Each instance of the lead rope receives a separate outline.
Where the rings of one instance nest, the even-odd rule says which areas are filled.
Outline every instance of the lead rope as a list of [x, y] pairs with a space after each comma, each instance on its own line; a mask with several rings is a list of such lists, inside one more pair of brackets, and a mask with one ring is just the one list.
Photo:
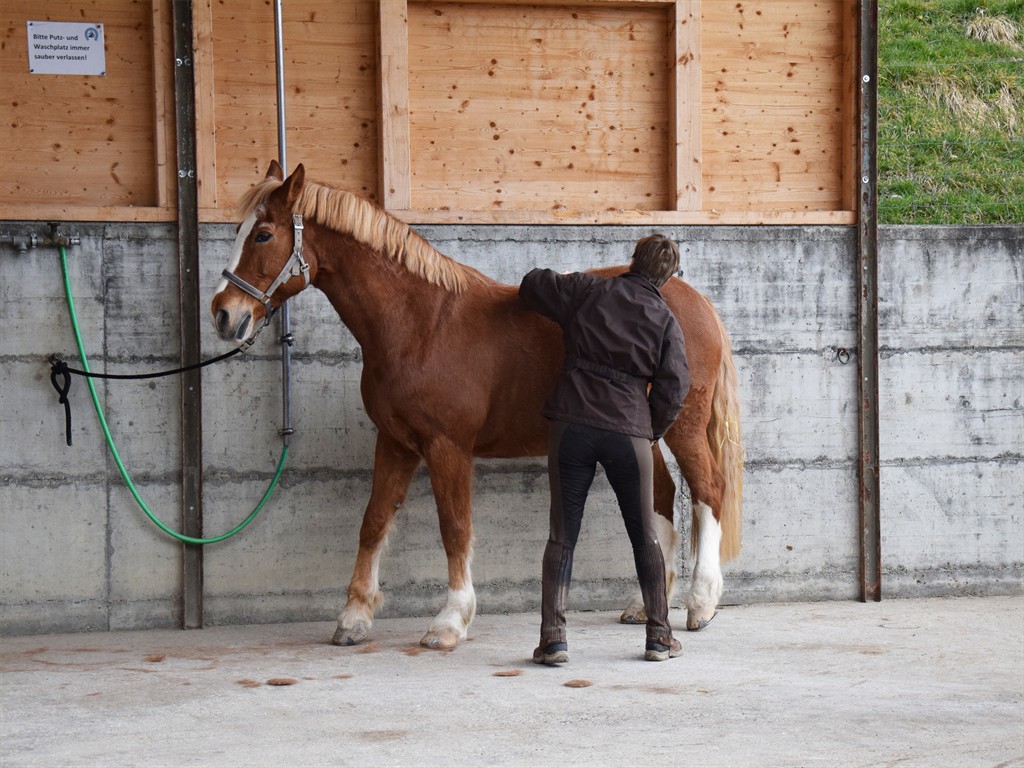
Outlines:
[[[94, 374], [90, 371], [80, 331], [72, 293], [67, 262], [66, 248], [61, 244], [59, 248], [64, 286], [71, 323], [83, 370], [70, 369], [60, 361], [55, 362], [51, 370], [51, 381], [60, 396], [60, 402], [65, 406], [67, 442], [71, 446], [70, 407], [66, 396], [70, 388], [70, 373], [76, 373], [86, 377], [92, 401], [109, 450], [130, 492], [139, 506], [150, 520], [166, 534], [184, 543], [202, 545], [220, 542], [232, 537], [242, 531], [259, 515], [278, 483], [284, 468], [289, 448], [287, 444], [283, 445], [281, 455], [271, 482], [259, 502], [249, 515], [236, 527], [221, 535], [207, 538], [190, 537], [172, 530], [154, 515], [141, 497], [130, 477], [119, 455], [108, 426], [92, 378], [151, 378], [168, 375], [205, 366], [234, 355], [243, 349], [245, 345], [219, 357], [174, 371], [167, 371], [150, 375], [120, 375]], [[64, 378], [63, 387], [57, 384], [58, 375]]]
[[[71, 385], [71, 374], [91, 378], [121, 380], [138, 380], [165, 377], [203, 368], [212, 364], [225, 360], [246, 349], [245, 344], [217, 357], [198, 363], [170, 370], [149, 374], [119, 374], [97, 373], [87, 370], [82, 370], [71, 368], [56, 354], [50, 356], [51, 368], [50, 381], [59, 396], [59, 403], [65, 407], [66, 436], [66, 442], [68, 446], [72, 446], [71, 410], [68, 395]], [[61, 376], [61, 384], [56, 380]]]

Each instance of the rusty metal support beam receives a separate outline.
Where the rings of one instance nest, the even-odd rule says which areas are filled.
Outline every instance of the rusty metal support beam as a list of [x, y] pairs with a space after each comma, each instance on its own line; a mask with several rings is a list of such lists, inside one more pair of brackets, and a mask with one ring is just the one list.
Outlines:
[[879, 601], [881, 597], [881, 567], [879, 447], [878, 342], [877, 134], [877, 34], [878, 0], [860, 0], [859, 109], [859, 150], [857, 266], [858, 344], [858, 454], [860, 563], [860, 597], [862, 601]]
[[[181, 365], [190, 365], [200, 361], [200, 324], [198, 202], [197, 183], [196, 123], [192, 0], [173, 0], [174, 73], [177, 161], [177, 204]], [[182, 532], [188, 536], [198, 538], [203, 536], [202, 478], [202, 400], [200, 370], [185, 372], [181, 381], [181, 466], [182, 470], [181, 509]], [[201, 628], [203, 624], [203, 547], [198, 545], [182, 544], [182, 628], [187, 629]]]

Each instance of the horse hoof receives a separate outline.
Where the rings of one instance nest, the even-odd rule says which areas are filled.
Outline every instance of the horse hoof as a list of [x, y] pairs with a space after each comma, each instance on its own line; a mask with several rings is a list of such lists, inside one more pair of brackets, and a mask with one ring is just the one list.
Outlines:
[[647, 616], [644, 609], [634, 610], [627, 608], [620, 616], [619, 623], [634, 625], [647, 624]]
[[336, 630], [332, 639], [332, 644], [342, 646], [349, 646], [358, 644], [365, 640], [369, 632], [369, 627], [365, 624], [360, 622], [351, 627], [345, 628], [339, 626]]
[[420, 645], [435, 650], [446, 650], [455, 648], [460, 640], [459, 634], [453, 630], [449, 629], [443, 630], [429, 630], [420, 641]]
[[717, 611], [712, 610], [709, 617], [708, 612], [702, 612], [688, 611], [687, 618], [687, 630], [692, 631], [698, 631], [704, 629], [717, 615]]
[[638, 595], [634, 595], [630, 600], [620, 616], [619, 623], [628, 624], [646, 624], [647, 618], [642, 596]]

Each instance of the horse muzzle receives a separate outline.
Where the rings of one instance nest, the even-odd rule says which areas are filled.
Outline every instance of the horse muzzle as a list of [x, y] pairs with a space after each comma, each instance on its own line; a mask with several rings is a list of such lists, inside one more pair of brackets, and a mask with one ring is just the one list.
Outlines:
[[220, 308], [215, 312], [214, 321], [215, 327], [219, 337], [223, 340], [239, 343], [245, 341], [248, 336], [253, 324], [253, 317], [251, 311], [238, 311], [233, 313], [224, 308]]

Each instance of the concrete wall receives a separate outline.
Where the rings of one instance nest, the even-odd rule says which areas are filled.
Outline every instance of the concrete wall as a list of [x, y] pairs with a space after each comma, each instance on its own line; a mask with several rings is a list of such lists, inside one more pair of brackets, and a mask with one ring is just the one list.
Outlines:
[[885, 227], [880, 236], [879, 304], [882, 539], [885, 595], [916, 596], [955, 594], [992, 594], [1021, 590], [1024, 551], [1024, 228]]
[[[1024, 229], [892, 228], [880, 237], [883, 591], [886, 596], [1020, 593], [1024, 571], [1024, 357], [1024, 292], [1022, 278]], [[712, 298], [731, 333], [743, 394], [746, 462], [744, 554], [725, 568], [726, 601], [853, 599], [858, 593], [856, 450], [856, 320], [853, 231], [848, 228], [690, 228], [666, 229], [682, 243], [688, 280]], [[84, 380], [73, 381], [74, 446], [65, 447], [62, 411], [49, 384], [46, 357], [57, 351], [76, 364], [56, 252], [42, 247], [20, 255], [5, 245], [0, 259], [0, 634], [173, 626], [181, 620], [180, 546], [153, 527], [136, 506], [105, 450]], [[205, 611], [207, 624], [333, 619], [344, 598], [371, 476], [374, 433], [359, 396], [360, 351], [321, 295], [312, 291], [294, 300], [293, 420], [298, 431], [281, 485], [260, 519], [237, 538], [205, 548]], [[70, 271], [92, 367], [127, 373], [175, 366], [178, 354], [177, 265], [173, 226], [68, 224], [84, 241], [70, 252]], [[242, 520], [264, 492], [280, 453], [279, 352], [269, 333], [248, 354], [203, 372], [206, 535], [220, 534]], [[547, 487], [541, 460], [480, 461], [476, 477], [476, 583], [482, 612], [532, 609], [538, 604], [540, 557], [546, 535]], [[442, 251], [508, 283], [536, 264], [565, 269], [624, 262], [643, 230], [633, 228], [433, 226], [419, 228]], [[98, 385], [123, 460], [151, 509], [173, 527], [179, 525], [179, 382], [165, 379]], [[383, 560], [384, 615], [432, 615], [443, 601], [446, 570], [427, 476], [420, 472]], [[628, 544], [607, 484], [600, 476], [590, 501], [575, 571], [574, 608], [620, 607], [635, 584]], [[203, 227], [203, 284], [209, 297], [227, 260], [233, 226]], [[205, 357], [225, 350], [209, 328], [202, 337]], [[14, 234], [44, 231], [38, 224], [3, 223]], [[685, 498], [678, 505], [683, 528], [690, 524]]]

